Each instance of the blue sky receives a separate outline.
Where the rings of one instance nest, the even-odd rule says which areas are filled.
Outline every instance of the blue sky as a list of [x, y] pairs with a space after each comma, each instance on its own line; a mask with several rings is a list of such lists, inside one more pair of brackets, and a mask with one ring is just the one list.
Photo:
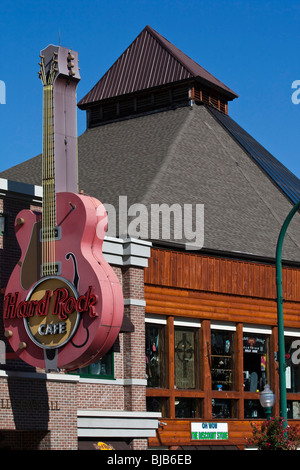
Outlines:
[[[153, 28], [236, 92], [240, 96], [229, 106], [229, 114], [276, 157], [300, 178], [299, 140], [300, 120], [300, 106], [292, 103], [292, 83], [300, 78], [300, 0], [250, 0], [111, 0], [85, 1], [73, 0], [16, 1], [2, 0], [0, 22], [0, 80], [6, 84], [6, 104], [0, 104], [0, 171], [15, 165], [40, 153], [42, 146], [42, 86], [37, 74], [40, 50], [51, 44], [58, 44], [60, 38], [62, 45], [78, 51], [81, 71], [81, 80], [78, 86], [78, 100], [85, 95], [136, 37], [147, 24]], [[78, 135], [85, 130], [85, 112], [78, 110]]]

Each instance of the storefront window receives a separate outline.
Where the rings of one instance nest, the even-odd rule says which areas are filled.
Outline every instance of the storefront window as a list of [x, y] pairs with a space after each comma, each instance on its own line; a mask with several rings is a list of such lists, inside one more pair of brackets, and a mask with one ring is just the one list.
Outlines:
[[285, 346], [286, 368], [286, 385], [287, 391], [291, 393], [295, 393], [300, 392], [300, 338], [291, 337], [286, 335], [285, 340]]
[[179, 398], [175, 398], [175, 417], [178, 418], [200, 418], [201, 416], [201, 400], [192, 398], [178, 397]]
[[244, 372], [244, 390], [246, 391], [255, 392], [263, 390], [265, 384], [269, 382], [269, 338], [267, 335], [256, 333], [248, 333], [244, 332], [243, 337], [243, 350]]
[[111, 379], [114, 378], [113, 357], [113, 352], [109, 352], [99, 361], [88, 366], [79, 369], [78, 372], [81, 376], [92, 377]]
[[212, 417], [215, 419], [221, 419], [236, 418], [237, 416], [237, 412], [236, 401], [234, 400], [212, 399]]
[[199, 349], [198, 344], [198, 329], [179, 327], [175, 327], [175, 346], [174, 350], [175, 368], [175, 387], [179, 389], [193, 389], [198, 387], [199, 369], [199, 360], [198, 353]]
[[162, 416], [163, 417], [167, 417], [169, 416], [168, 409], [168, 400], [167, 398], [157, 397], [147, 397], [146, 401], [147, 411], [152, 412], [161, 412]]
[[147, 386], [150, 387], [164, 388], [166, 386], [165, 381], [165, 362], [164, 329], [164, 325], [159, 325], [147, 324], [146, 327], [146, 370]]
[[287, 418], [290, 419], [300, 419], [300, 402], [298, 401], [287, 401]]
[[232, 390], [234, 389], [234, 332], [221, 330], [212, 330], [211, 335], [211, 367], [212, 389], [221, 391]]
[[261, 405], [260, 404], [259, 400], [245, 400], [244, 403], [244, 417], [247, 418], [265, 418], [265, 414], [263, 409]]

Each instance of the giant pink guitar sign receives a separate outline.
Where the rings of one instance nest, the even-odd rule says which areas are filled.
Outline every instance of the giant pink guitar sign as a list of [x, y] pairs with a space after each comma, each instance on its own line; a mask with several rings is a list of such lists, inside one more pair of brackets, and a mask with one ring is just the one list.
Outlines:
[[33, 366], [50, 370], [61, 368], [71, 370], [96, 362], [111, 349], [119, 333], [123, 319], [123, 297], [120, 283], [113, 269], [104, 259], [102, 249], [107, 223], [107, 216], [104, 206], [96, 199], [87, 195], [78, 194], [77, 169], [76, 90], [79, 79], [78, 54], [63, 47], [50, 45], [41, 52], [40, 75], [43, 85], [43, 208], [42, 213], [26, 210], [20, 212], [15, 221], [15, 232], [21, 251], [21, 258], [12, 273], [6, 288], [3, 313], [5, 333], [13, 349], [21, 359]]

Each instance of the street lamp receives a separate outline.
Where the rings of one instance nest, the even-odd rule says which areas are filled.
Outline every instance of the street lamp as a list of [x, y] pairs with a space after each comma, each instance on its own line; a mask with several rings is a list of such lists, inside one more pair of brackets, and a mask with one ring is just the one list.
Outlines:
[[287, 407], [286, 384], [286, 369], [285, 354], [284, 331], [283, 305], [284, 299], [283, 300], [282, 278], [282, 252], [283, 244], [287, 229], [293, 217], [300, 208], [300, 201], [294, 205], [285, 220], [281, 228], [277, 242], [276, 251], [276, 278], [277, 300], [277, 311], [278, 333], [278, 352], [279, 374], [279, 385], [280, 391], [279, 395], [280, 399], [280, 415], [284, 420], [284, 429], [287, 425]]
[[274, 406], [275, 400], [275, 396], [270, 387], [267, 383], [264, 387], [264, 389], [260, 394], [260, 403], [264, 410], [267, 419], [270, 419], [272, 412], [272, 407]]

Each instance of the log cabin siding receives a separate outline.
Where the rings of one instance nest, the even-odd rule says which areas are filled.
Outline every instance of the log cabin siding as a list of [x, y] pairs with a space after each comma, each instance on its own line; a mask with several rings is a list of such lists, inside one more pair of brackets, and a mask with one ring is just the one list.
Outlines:
[[[221, 449], [224, 445], [229, 446], [233, 446], [243, 450], [247, 442], [248, 438], [252, 437], [252, 429], [249, 420], [242, 420], [223, 421], [228, 423], [228, 432], [229, 438], [226, 442], [222, 441], [195, 441], [191, 440], [191, 430], [190, 432], [191, 424], [190, 426], [191, 420], [175, 420], [164, 418], [165, 426], [162, 426], [158, 429], [156, 438], [149, 438], [149, 446], [168, 446], [172, 442], [170, 450], [177, 450], [181, 448], [187, 446], [190, 451], [193, 447], [198, 450], [200, 445], [209, 448], [208, 445], [215, 449], [218, 445]], [[292, 424], [297, 425], [300, 424], [299, 420], [295, 420]]]
[[[276, 273], [275, 266], [259, 263], [229, 259], [197, 254], [178, 252], [153, 248], [148, 267], [145, 271], [145, 289], [146, 309], [147, 313], [179, 316], [195, 318], [206, 318], [214, 320], [272, 325], [277, 325], [276, 284]], [[285, 326], [291, 328], [300, 328], [300, 272], [298, 268], [284, 267], [283, 272], [283, 282]]]
[[[147, 388], [147, 397], [163, 397], [168, 400], [168, 416], [163, 417], [164, 425], [159, 428], [155, 437], [149, 439], [149, 446], [167, 446], [174, 450], [183, 446], [194, 448], [218, 445], [233, 446], [243, 449], [247, 443], [246, 439], [251, 435], [251, 419], [245, 419], [245, 400], [259, 400], [259, 392], [245, 392], [243, 374], [243, 329], [245, 325], [269, 327], [272, 332], [270, 336], [269, 365], [269, 382], [277, 398], [273, 410], [275, 415], [279, 415], [279, 377], [277, 371], [277, 364], [273, 359], [278, 348], [277, 310], [276, 299], [276, 273], [275, 266], [265, 263], [229, 259], [212, 256], [153, 248], [148, 268], [145, 269], [145, 288], [146, 314], [154, 315], [163, 315], [166, 319], [166, 334], [168, 338], [167, 379], [168, 386], [164, 389], [154, 388]], [[201, 377], [200, 388], [192, 390], [178, 390], [174, 385], [174, 322], [176, 318], [201, 319], [200, 364]], [[191, 441], [191, 419], [175, 419], [175, 397], [188, 397], [201, 400], [202, 412], [201, 417], [197, 421], [215, 420], [212, 415], [212, 399], [217, 398], [232, 400], [236, 406], [235, 416], [227, 420], [229, 436], [226, 442], [202, 441]], [[235, 390], [221, 392], [212, 390], [209, 360], [210, 329], [212, 321], [234, 323], [236, 328], [235, 341]], [[292, 267], [283, 267], [284, 327], [296, 330], [300, 328], [300, 269]], [[288, 393], [287, 399], [299, 401], [300, 393]], [[293, 419], [293, 424], [299, 424], [299, 420]]]
[[[275, 259], [274, 265], [211, 256], [199, 254], [195, 254], [152, 248], [148, 267], [145, 271], [145, 285], [152, 285], [201, 291], [222, 294], [274, 300], [276, 299], [276, 284]], [[300, 269], [293, 267], [283, 267], [283, 289], [285, 301], [300, 302]]]

